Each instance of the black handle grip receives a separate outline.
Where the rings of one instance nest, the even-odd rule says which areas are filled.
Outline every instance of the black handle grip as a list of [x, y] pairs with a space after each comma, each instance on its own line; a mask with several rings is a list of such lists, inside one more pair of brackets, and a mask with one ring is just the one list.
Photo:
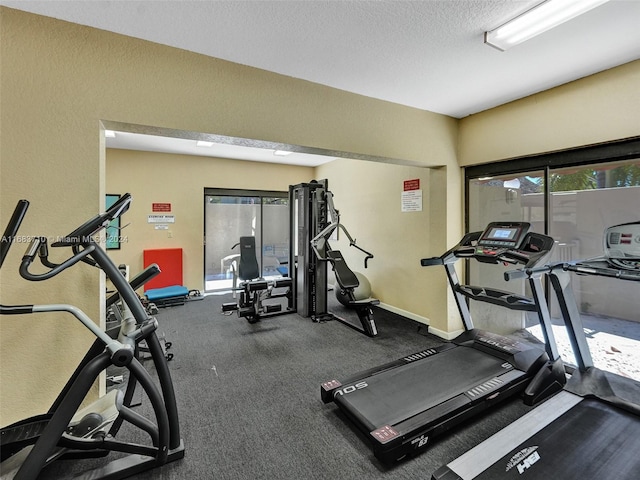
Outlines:
[[516, 270], [513, 270], [504, 272], [504, 277], [505, 281], [508, 281], [526, 277], [528, 275], [526, 270], [524, 269], [520, 269]]
[[420, 264], [421, 262], [421, 266], [429, 266], [444, 265], [444, 260], [440, 257], [430, 257], [432, 258], [427, 258], [421, 259]]
[[28, 247], [24, 254], [22, 259], [23, 263], [27, 262], [27, 265], [32, 263], [38, 253], [43, 242], [43, 239], [40, 237], [34, 237]]
[[33, 313], [33, 305], [22, 305], [8, 306], [0, 305], [0, 315], [10, 315], [25, 314], [29, 314]]
[[16, 206], [0, 242], [0, 267], [1, 267], [15, 237], [23, 220], [29, 205], [29, 201], [22, 199], [24, 200], [19, 200]]

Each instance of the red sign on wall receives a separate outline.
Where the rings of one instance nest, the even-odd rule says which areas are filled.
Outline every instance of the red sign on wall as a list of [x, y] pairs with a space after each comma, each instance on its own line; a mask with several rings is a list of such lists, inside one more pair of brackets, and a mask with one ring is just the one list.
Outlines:
[[404, 183], [404, 191], [419, 190], [420, 188], [420, 179], [412, 179], [410, 180], [405, 180]]
[[152, 203], [152, 211], [155, 212], [171, 212], [171, 203]]

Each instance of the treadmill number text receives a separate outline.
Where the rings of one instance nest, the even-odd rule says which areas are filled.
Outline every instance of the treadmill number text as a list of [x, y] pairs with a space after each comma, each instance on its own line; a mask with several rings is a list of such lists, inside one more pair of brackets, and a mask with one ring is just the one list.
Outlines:
[[358, 383], [339, 389], [335, 391], [335, 395], [342, 395], [351, 393], [357, 390], [359, 390], [368, 387], [368, 384], [365, 382], [358, 382]]

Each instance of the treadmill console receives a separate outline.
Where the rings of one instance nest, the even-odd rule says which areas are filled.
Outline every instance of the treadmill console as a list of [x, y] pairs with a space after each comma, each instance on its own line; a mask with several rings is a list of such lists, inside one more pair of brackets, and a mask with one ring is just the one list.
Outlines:
[[640, 222], [635, 222], [610, 227], [605, 231], [604, 242], [604, 249], [606, 260], [611, 264], [619, 268], [634, 269], [640, 268]]
[[532, 226], [526, 222], [491, 222], [482, 233], [478, 241], [478, 245], [489, 250], [496, 248], [518, 249], [521, 245], [523, 240]]
[[508, 222], [492, 222], [482, 231], [467, 233], [458, 244], [441, 256], [421, 259], [421, 266], [443, 265], [452, 264], [458, 259], [473, 259], [482, 263], [508, 263], [520, 265], [529, 268], [537, 264], [550, 252], [554, 245], [554, 241], [551, 237], [534, 232], [530, 223], [514, 221]]

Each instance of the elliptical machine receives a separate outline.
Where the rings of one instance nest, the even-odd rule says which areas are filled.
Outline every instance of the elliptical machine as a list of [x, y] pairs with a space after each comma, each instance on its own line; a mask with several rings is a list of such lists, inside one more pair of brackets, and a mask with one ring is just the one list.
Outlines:
[[[184, 445], [180, 435], [175, 394], [167, 362], [156, 333], [157, 321], [148, 315], [131, 286], [105, 252], [94, 239], [94, 235], [129, 208], [132, 196], [125, 194], [105, 212], [94, 217], [50, 246], [72, 248], [72, 255], [58, 265], [48, 259], [47, 239], [43, 237], [34, 238], [22, 259], [19, 275], [30, 281], [48, 280], [80, 261], [102, 269], [119, 293], [118, 306], [122, 314], [122, 323], [111, 330], [103, 331], [81, 310], [69, 304], [0, 306], [0, 315], [32, 314], [59, 311], [70, 313], [96, 336], [95, 341], [59, 395], [46, 413], [17, 422], [1, 429], [1, 469], [4, 476], [21, 480], [36, 479], [43, 469], [64, 459], [80, 459], [104, 457], [111, 452], [121, 452], [125, 454], [105, 465], [95, 466], [76, 478], [96, 479], [100, 478], [121, 479], [181, 458], [184, 454]], [[112, 390], [91, 405], [78, 410], [98, 376], [110, 366], [125, 367], [129, 373], [126, 388]], [[0, 267], [28, 209], [29, 202], [21, 199], [17, 205], [4, 234], [0, 248]], [[130, 408], [137, 383], [149, 398], [155, 419], [148, 418]], [[115, 437], [125, 421], [147, 435], [146, 444], [121, 441]], [[145, 341], [158, 377], [156, 382], [138, 360], [140, 344]], [[28, 271], [37, 254], [48, 271], [38, 274]]]

